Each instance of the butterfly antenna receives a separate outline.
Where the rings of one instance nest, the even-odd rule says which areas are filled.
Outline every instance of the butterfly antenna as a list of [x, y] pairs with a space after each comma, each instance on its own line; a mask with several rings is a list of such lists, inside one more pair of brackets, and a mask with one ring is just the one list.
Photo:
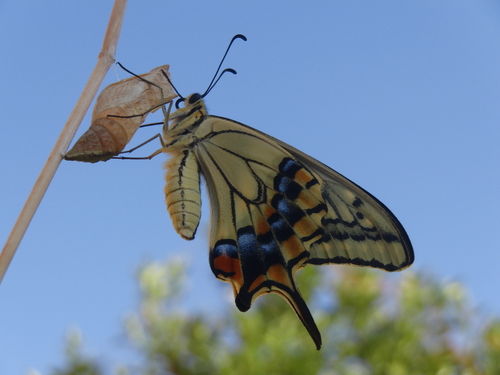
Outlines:
[[205, 92], [202, 96], [202, 98], [206, 96], [211, 90], [215, 85], [223, 74], [227, 71], [231, 72], [236, 75], [236, 72], [232, 69], [227, 69], [222, 72], [218, 78], [217, 77], [217, 76], [224, 61], [233, 43], [236, 39], [241, 39], [245, 41], [248, 39], [245, 36], [241, 34], [237, 34], [232, 38], [220, 63], [212, 79]]
[[162, 69], [161, 71], [162, 73], [169, 83], [174, 90], [176, 92], [180, 99], [177, 100], [185, 101], [183, 100], [186, 99], [182, 96], [173, 84], [168, 76], [164, 70]]
[[179, 97], [176, 102], [175, 105], [177, 109], [179, 108], [179, 104], [185, 101], [185, 97], [182, 96], [173, 84], [166, 73], [162, 70], [161, 69], [162, 73], [168, 81], [171, 86], [175, 91]]
[[221, 73], [217, 79], [213, 84], [212, 86], [208, 88], [206, 92], [201, 96], [202, 98], [206, 96], [215, 86], [220, 79], [226, 72], [231, 73], [236, 75], [237, 73], [234, 69], [228, 68], [221, 72]]

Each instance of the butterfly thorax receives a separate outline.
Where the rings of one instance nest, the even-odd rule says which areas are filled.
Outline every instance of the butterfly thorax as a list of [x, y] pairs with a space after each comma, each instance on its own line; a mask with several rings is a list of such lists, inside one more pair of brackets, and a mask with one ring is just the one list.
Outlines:
[[187, 138], [195, 132], [198, 127], [203, 121], [207, 113], [205, 105], [201, 98], [192, 103], [189, 100], [194, 97], [200, 97], [199, 94], [192, 94], [186, 98], [185, 102], [187, 103], [185, 107], [179, 109], [170, 115], [168, 119], [172, 121], [169, 126], [167, 132], [164, 132], [163, 137], [166, 145], [169, 146], [180, 142], [182, 143], [183, 138]]

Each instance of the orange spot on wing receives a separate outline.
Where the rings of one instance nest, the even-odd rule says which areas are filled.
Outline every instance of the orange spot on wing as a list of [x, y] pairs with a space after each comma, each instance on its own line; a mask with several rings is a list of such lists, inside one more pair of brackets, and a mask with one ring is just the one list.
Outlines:
[[[286, 262], [299, 256], [303, 253], [304, 249], [303, 244], [299, 238], [295, 235], [293, 235], [285, 241], [281, 243], [281, 247], [283, 256], [284, 257]], [[304, 261], [306, 260], [305, 258]]]
[[317, 198], [312, 195], [306, 190], [302, 190], [300, 194], [298, 196], [295, 201], [298, 203], [301, 208], [312, 208], [316, 206], [319, 202]]
[[[306, 237], [311, 235], [318, 229], [318, 225], [309, 217], [308, 216], [304, 216], [304, 217], [294, 224], [293, 227], [294, 231], [296, 232], [299, 237]], [[319, 239], [321, 236], [319, 233], [312, 241]]]
[[291, 287], [291, 284], [286, 269], [281, 265], [276, 265], [269, 267], [269, 268], [267, 272], [268, 278], [274, 281], [287, 286]]
[[[277, 212], [271, 205], [267, 204], [264, 207], [264, 214], [266, 218], [268, 218], [273, 215], [273, 214]], [[271, 196], [270, 198], [272, 198]]]
[[310, 174], [304, 169], [299, 169], [301, 170], [297, 171], [294, 177], [294, 179], [302, 185], [306, 185], [309, 181], [313, 179], [313, 176]]
[[[304, 169], [298, 170], [294, 177], [297, 182], [303, 186], [304, 186], [308, 183], [315, 178], [315, 177], [308, 172]], [[309, 192], [310, 192], [317, 197], [321, 198], [321, 189], [322, 181], [318, 176], [318, 182], [320, 182], [309, 187]]]
[[[254, 290], [260, 288], [261, 284], [268, 280], [267, 279], [266, 275], [260, 275], [254, 280], [250, 286], [249, 285], [248, 291], [250, 294], [254, 293]], [[270, 292], [270, 290], [268, 288], [264, 290], [257, 293], [255, 297], [255, 298], [262, 293], [266, 292]]]
[[267, 233], [269, 230], [270, 232], [270, 227], [267, 221], [263, 218], [259, 218], [257, 221], [256, 226], [256, 231], [257, 235]]
[[213, 264], [215, 269], [223, 272], [226, 274], [233, 274], [229, 276], [227, 276], [220, 274], [215, 275], [221, 280], [232, 283], [234, 288], [239, 292], [244, 282], [239, 259], [232, 258], [224, 255], [221, 255], [214, 259]]

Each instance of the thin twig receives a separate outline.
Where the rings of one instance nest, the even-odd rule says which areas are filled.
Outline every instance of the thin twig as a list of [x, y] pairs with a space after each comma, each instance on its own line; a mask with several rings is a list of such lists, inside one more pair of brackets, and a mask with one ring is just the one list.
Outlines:
[[0, 255], [0, 283], [12, 259], [44, 195], [78, 128], [101, 84], [108, 70], [114, 62], [114, 58], [124, 16], [127, 0], [115, 0], [102, 47], [97, 63], [83, 91], [46, 162], [30, 194], [27, 199]]

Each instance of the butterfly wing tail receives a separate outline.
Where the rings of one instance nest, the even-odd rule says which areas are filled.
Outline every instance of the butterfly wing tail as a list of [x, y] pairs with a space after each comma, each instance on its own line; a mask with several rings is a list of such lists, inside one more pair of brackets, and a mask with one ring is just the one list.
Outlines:
[[276, 284], [272, 292], [278, 294], [284, 298], [292, 308], [295, 312], [297, 316], [309, 333], [314, 342], [316, 346], [317, 350], [320, 350], [322, 344], [322, 340], [321, 335], [317, 327], [313, 317], [307, 305], [303, 299], [298, 289], [293, 285], [288, 286]]
[[[278, 294], [285, 299], [295, 312], [297, 316], [309, 333], [316, 346], [317, 349], [320, 350], [322, 343], [321, 335], [310, 311], [297, 288], [273, 282], [272, 290], [259, 293], [259, 295], [270, 292]], [[251, 308], [246, 296], [240, 292], [235, 298], [236, 305], [240, 311], [244, 312]]]
[[[290, 274], [290, 271], [281, 265], [273, 265], [267, 269], [267, 273], [259, 275], [252, 283], [245, 282], [239, 292], [234, 287], [236, 305], [240, 311], [245, 312], [251, 307], [252, 302], [260, 296], [269, 293], [274, 293], [279, 295], [285, 299], [295, 312], [297, 316], [309, 333], [315, 344], [318, 350], [321, 348], [322, 342], [321, 336], [313, 317], [308, 307]], [[231, 278], [228, 279], [232, 282]]]

